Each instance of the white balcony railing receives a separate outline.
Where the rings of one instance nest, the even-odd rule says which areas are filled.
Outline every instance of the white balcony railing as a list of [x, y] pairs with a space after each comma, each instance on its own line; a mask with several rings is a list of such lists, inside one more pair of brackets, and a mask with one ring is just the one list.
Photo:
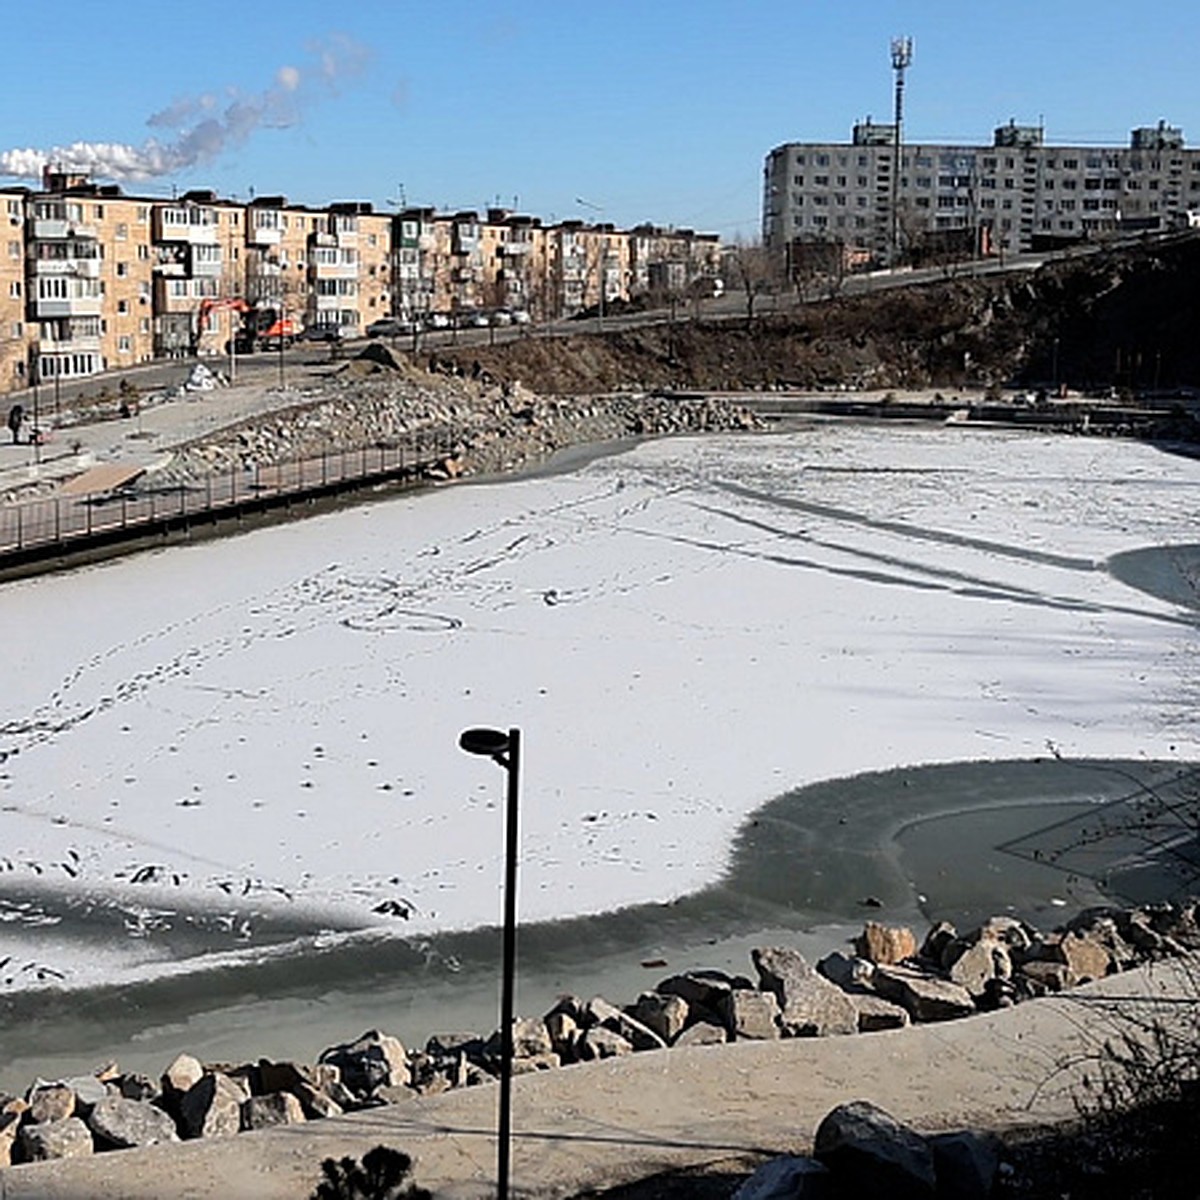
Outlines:
[[89, 316], [100, 317], [102, 308], [102, 298], [98, 296], [65, 298], [34, 298], [33, 305], [35, 318], [39, 320]]
[[69, 258], [67, 259], [32, 259], [32, 272], [36, 277], [57, 276], [92, 279], [98, 279], [100, 275], [100, 258]]

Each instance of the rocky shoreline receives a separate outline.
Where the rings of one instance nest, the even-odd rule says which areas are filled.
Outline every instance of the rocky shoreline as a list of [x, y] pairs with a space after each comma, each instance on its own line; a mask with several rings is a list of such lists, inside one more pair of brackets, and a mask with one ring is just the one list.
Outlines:
[[[1018, 1004], [1133, 968], [1200, 950], [1200, 901], [1086, 911], [1052, 932], [1043, 932], [1016, 918], [1001, 915], [964, 934], [941, 922], [919, 942], [911, 929], [867, 921], [851, 952], [833, 951], [814, 965], [785, 945], [752, 950], [757, 980], [699, 968], [670, 976], [626, 1005], [566, 995], [543, 1017], [516, 1019], [513, 1032], [515, 1074], [672, 1047], [782, 1038], [843, 1036], [953, 1019]], [[372, 1108], [495, 1080], [501, 1067], [501, 1036], [459, 1032], [434, 1034], [421, 1049], [410, 1049], [384, 1031], [370, 1030], [352, 1041], [328, 1047], [313, 1062], [261, 1060], [236, 1064], [203, 1063], [189, 1053], [178, 1054], [157, 1080], [110, 1064], [89, 1075], [51, 1082], [38, 1079], [20, 1096], [0, 1097], [0, 1167], [188, 1139], [218, 1137]]]
[[630, 390], [593, 395], [540, 395], [515, 382], [496, 384], [482, 372], [462, 374], [453, 364], [431, 361], [428, 371], [395, 359], [385, 347], [372, 344], [319, 387], [297, 395], [293, 404], [237, 423], [175, 448], [171, 462], [146, 481], [154, 486], [188, 484], [214, 473], [259, 468], [282, 462], [415, 440], [450, 448], [430, 474], [437, 479], [518, 472], [569, 446], [634, 437], [760, 429], [763, 423], [745, 406], [718, 398], [675, 399]]

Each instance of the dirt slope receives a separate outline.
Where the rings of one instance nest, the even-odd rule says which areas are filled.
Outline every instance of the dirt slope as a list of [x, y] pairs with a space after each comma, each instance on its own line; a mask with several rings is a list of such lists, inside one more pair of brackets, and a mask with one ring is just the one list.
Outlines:
[[913, 388], [1013, 382], [1045, 385], [1055, 379], [1083, 389], [1114, 386], [1126, 391], [1200, 384], [1200, 237], [1166, 245], [1106, 252], [1048, 266], [1034, 274], [973, 279], [953, 278], [921, 286], [798, 306], [792, 314], [741, 320], [675, 322], [626, 331], [551, 339], [532, 337], [504, 345], [439, 352], [439, 357], [467, 370], [482, 369], [497, 380], [519, 380], [536, 391], [562, 393], [607, 390], [615, 387], [735, 389], [780, 385]]

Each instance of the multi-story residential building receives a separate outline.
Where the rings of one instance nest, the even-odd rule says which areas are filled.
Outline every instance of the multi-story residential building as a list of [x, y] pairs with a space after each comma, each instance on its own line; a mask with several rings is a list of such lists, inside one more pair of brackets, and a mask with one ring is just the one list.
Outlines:
[[670, 229], [644, 224], [634, 228], [628, 235], [630, 287], [631, 294], [647, 294], [653, 296], [682, 297], [695, 279], [719, 277], [720, 245], [718, 235], [698, 234], [690, 229]]
[[1009, 124], [995, 129], [991, 146], [905, 143], [895, 164], [895, 126], [867, 121], [854, 126], [851, 143], [787, 143], [772, 150], [764, 162], [763, 243], [782, 259], [807, 242], [833, 242], [868, 252], [876, 263], [918, 256], [932, 247], [984, 253], [1032, 250], [1131, 229], [1165, 229], [1200, 206], [1200, 150], [1186, 148], [1181, 130], [1165, 124], [1133, 130], [1128, 148], [1046, 145], [1043, 127]]
[[[156, 356], [181, 356], [217, 352], [222, 342], [228, 340], [230, 331], [214, 319], [202, 320], [203, 303], [230, 296], [231, 282], [225, 273], [226, 256], [232, 252], [237, 235], [231, 206], [222, 212], [212, 191], [192, 191], [177, 200], [152, 204], [154, 343]], [[219, 221], [225, 216], [224, 231]]]
[[0, 191], [0, 333], [0, 392], [24, 387], [29, 377], [31, 346], [36, 342], [26, 314], [26, 290], [28, 282], [25, 233], [27, 192], [21, 189]]
[[363, 202], [337, 203], [321, 209], [289, 204], [284, 196], [260, 196], [245, 204], [199, 189], [173, 199], [127, 196], [115, 185], [97, 185], [78, 173], [55, 169], [45, 174], [42, 189], [0, 190], [0, 214], [7, 222], [0, 246], [0, 392], [55, 380], [74, 379], [163, 357], [225, 353], [249, 308], [284, 313], [296, 322], [356, 336], [377, 316], [520, 309], [546, 321], [645, 291], [681, 290], [695, 275], [715, 272], [717, 237], [645, 226], [632, 233], [576, 220], [545, 227], [538, 218], [498, 209], [439, 214], [430, 208], [407, 208], [392, 217]]
[[392, 280], [393, 260], [392, 245], [394, 218], [391, 214], [375, 213], [368, 208], [359, 215], [359, 310], [361, 322], [364, 326], [379, 317], [391, 314], [393, 309], [393, 287]]
[[407, 318], [434, 311], [434, 291], [437, 274], [436, 259], [438, 236], [435, 226], [435, 211], [431, 208], [412, 207], [403, 210], [396, 215], [393, 236], [393, 306], [396, 314]]

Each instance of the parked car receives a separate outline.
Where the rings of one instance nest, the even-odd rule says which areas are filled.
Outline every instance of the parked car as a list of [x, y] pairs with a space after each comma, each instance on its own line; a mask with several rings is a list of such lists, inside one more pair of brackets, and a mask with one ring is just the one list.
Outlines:
[[299, 336], [300, 341], [332, 342], [340, 340], [339, 327], [330, 325], [308, 325]]
[[491, 314], [490, 321], [493, 326], [499, 327], [510, 326], [513, 322], [513, 318], [512, 313], [506, 310], [497, 310]]
[[408, 319], [392, 317], [384, 317], [376, 320], [367, 325], [365, 332], [368, 338], [387, 337], [395, 337], [411, 333], [416, 328], [415, 323]]
[[531, 316], [529, 312], [525, 310], [514, 310], [511, 314], [512, 323], [521, 325], [525, 324], [529, 324], [531, 320]]
[[438, 312], [428, 313], [425, 319], [427, 328], [440, 330], [449, 328], [451, 324], [451, 320], [448, 314]]

